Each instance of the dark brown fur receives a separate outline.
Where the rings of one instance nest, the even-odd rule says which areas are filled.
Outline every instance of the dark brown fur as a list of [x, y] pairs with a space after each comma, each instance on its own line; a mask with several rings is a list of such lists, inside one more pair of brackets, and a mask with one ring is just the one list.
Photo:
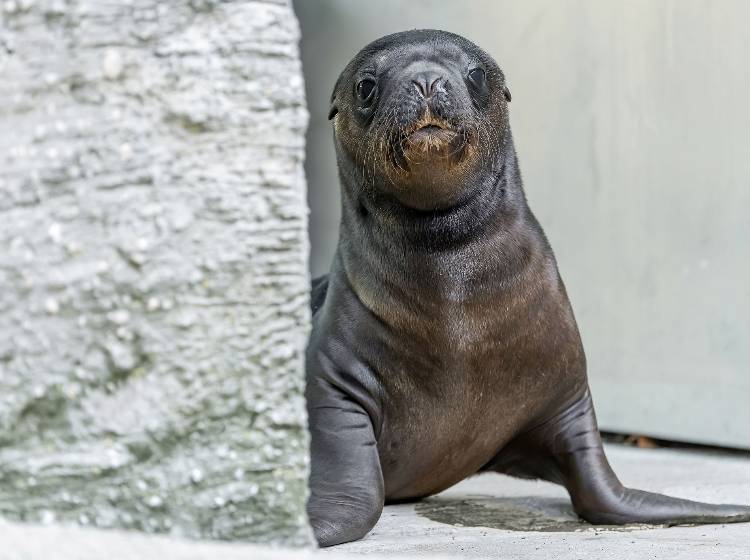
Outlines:
[[[415, 31], [385, 37], [362, 50], [340, 75], [331, 106], [342, 189], [343, 209], [339, 244], [330, 275], [315, 282], [313, 289], [314, 328], [308, 351], [308, 405], [312, 437], [312, 463], [310, 517], [320, 544], [327, 545], [359, 538], [376, 522], [384, 502], [418, 498], [436, 493], [483, 469], [542, 478], [566, 485], [578, 514], [594, 523], [656, 522], [669, 523], [750, 520], [750, 508], [701, 504], [623, 488], [605, 460], [588, 389], [585, 358], [575, 321], [551, 248], [525, 200], [508, 120], [508, 95], [503, 72], [489, 56], [464, 38], [443, 32]], [[367, 99], [361, 97], [363, 79], [376, 83]], [[475, 68], [482, 68], [485, 81], [471, 78]]]

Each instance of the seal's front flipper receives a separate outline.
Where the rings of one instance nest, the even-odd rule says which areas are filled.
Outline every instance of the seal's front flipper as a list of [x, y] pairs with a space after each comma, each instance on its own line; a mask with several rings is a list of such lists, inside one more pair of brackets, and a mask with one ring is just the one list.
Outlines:
[[519, 437], [488, 468], [513, 475], [540, 478], [563, 484], [570, 494], [576, 514], [593, 524], [615, 524], [640, 523], [669, 525], [750, 522], [750, 506], [706, 504], [628, 488], [623, 486], [611, 468], [604, 453], [590, 395], [587, 390], [582, 398], [548, 421]]
[[311, 493], [308, 505], [308, 515], [316, 537], [320, 546], [330, 546], [362, 538], [376, 523], [382, 511], [384, 500], [384, 485], [371, 417], [355, 399], [321, 375], [308, 377], [307, 397], [309, 421], [311, 433], [311, 472], [310, 483]]

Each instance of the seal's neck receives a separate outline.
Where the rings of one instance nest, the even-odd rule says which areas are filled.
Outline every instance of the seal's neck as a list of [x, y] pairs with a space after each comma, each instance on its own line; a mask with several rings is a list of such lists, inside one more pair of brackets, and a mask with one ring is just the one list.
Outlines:
[[514, 275], [524, 266], [529, 243], [536, 243], [535, 221], [526, 203], [513, 142], [508, 141], [502, 154], [490, 169], [486, 169], [468, 196], [457, 204], [445, 210], [419, 211], [403, 206], [393, 197], [374, 195], [347, 184], [343, 176], [343, 207], [338, 254], [351, 285], [358, 291], [359, 287], [370, 291], [379, 287], [429, 284], [436, 292], [453, 296]]

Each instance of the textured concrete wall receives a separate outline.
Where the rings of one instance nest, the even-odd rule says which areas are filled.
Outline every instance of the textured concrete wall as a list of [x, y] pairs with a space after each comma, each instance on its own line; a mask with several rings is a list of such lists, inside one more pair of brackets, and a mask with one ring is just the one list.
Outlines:
[[416, 27], [436, 27], [463, 34], [488, 50], [504, 67], [512, 94], [511, 119], [528, 198], [553, 244], [582, 333], [599, 420], [604, 428], [682, 440], [750, 448], [750, 254], [747, 245], [750, 234], [750, 150], [747, 138], [750, 122], [747, 22], [750, 18], [750, 3], [743, 0], [633, 0], [626, 2], [591, 0], [477, 0], [462, 3], [437, 0], [354, 2], [347, 0], [297, 1], [296, 6], [303, 30], [303, 52], [311, 117], [307, 163], [311, 211], [312, 269], [317, 274], [328, 269], [337, 238], [339, 196], [330, 124], [326, 119], [329, 97], [338, 72], [361, 46], [383, 34]]
[[303, 395], [303, 354], [309, 322], [305, 193], [302, 165], [306, 114], [298, 50], [298, 25], [287, 1], [149, 0], [11, 0], [0, 3], [0, 470], [0, 517], [31, 521], [58, 521], [196, 536], [296, 543], [311, 542], [304, 511], [308, 462]]

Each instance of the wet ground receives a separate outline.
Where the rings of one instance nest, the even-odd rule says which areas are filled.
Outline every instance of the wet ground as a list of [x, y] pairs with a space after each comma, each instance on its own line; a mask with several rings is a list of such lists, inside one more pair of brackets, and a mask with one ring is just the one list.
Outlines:
[[415, 513], [430, 520], [459, 527], [482, 527], [513, 531], [568, 532], [584, 530], [589, 526], [578, 518], [572, 510], [569, 500], [562, 498], [541, 498], [534, 496], [529, 496], [514, 498], [498, 498], [490, 496], [468, 496], [462, 499], [435, 498], [416, 504]]

